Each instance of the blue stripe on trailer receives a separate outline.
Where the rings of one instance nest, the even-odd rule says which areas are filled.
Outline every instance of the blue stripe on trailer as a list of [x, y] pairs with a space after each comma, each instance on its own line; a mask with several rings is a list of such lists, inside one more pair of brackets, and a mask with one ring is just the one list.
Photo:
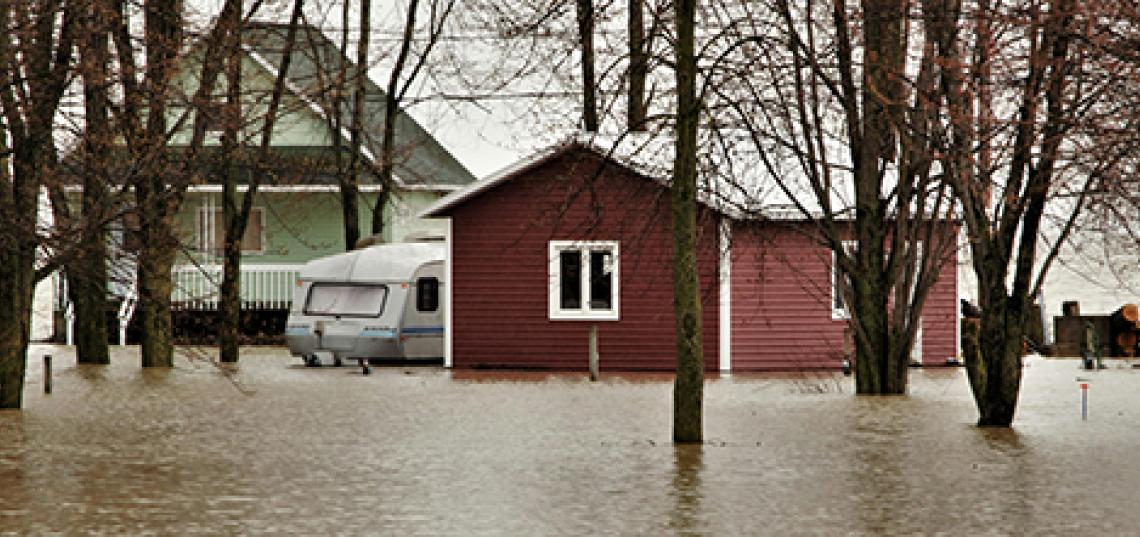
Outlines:
[[429, 327], [409, 327], [403, 328], [401, 332], [404, 334], [444, 334], [444, 326], [431, 326]]
[[385, 339], [396, 339], [396, 332], [389, 330], [363, 330], [360, 334], [361, 337], [369, 337]]

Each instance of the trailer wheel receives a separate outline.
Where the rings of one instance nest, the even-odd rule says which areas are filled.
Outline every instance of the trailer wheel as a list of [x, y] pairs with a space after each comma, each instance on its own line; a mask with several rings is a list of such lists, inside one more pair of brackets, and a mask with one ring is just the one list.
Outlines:
[[315, 354], [311, 354], [305, 358], [305, 365], [309, 367], [320, 367], [321, 363], [320, 358]]
[[343, 363], [340, 357], [336, 356], [338, 357], [334, 357], [334, 367], [342, 367]]

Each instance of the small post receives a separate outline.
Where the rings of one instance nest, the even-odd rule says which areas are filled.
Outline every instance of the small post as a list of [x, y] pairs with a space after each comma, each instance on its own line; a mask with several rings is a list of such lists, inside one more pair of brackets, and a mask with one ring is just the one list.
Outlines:
[[44, 393], [49, 395], [52, 391], [52, 372], [51, 365], [52, 359], [51, 355], [45, 355], [43, 358], [43, 371]]
[[1087, 420], [1087, 412], [1088, 390], [1088, 383], [1080, 383], [1081, 395], [1081, 412], [1082, 420]]
[[597, 325], [591, 325], [589, 331], [589, 363], [590, 381], [597, 381], [599, 373], [598, 339], [598, 334]]

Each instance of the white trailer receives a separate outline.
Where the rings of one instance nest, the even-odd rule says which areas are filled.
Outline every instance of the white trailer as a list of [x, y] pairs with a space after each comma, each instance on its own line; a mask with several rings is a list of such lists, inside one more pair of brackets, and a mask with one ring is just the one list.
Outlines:
[[443, 357], [444, 325], [443, 293], [445, 244], [438, 242], [412, 242], [377, 245], [310, 261], [299, 271], [286, 330], [286, 340], [291, 353], [302, 358], [307, 365], [315, 366], [323, 364], [322, 357], [330, 358], [336, 366], [347, 360], [358, 360], [367, 372], [368, 359], [435, 359]]

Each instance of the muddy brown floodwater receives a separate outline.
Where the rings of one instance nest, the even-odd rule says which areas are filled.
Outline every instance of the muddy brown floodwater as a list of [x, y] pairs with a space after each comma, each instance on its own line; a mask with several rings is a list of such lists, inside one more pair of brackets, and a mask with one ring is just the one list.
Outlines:
[[[979, 430], [966, 379], [960, 369], [912, 370], [908, 397], [854, 397], [852, 380], [834, 374], [742, 375], [709, 379], [705, 397], [707, 443], [675, 448], [670, 442], [672, 379], [662, 375], [606, 375], [595, 384], [579, 374], [450, 371], [429, 367], [378, 367], [367, 377], [354, 368], [306, 369], [280, 349], [246, 349], [238, 373], [230, 380], [213, 367], [181, 356], [171, 371], [141, 371], [135, 350], [119, 350], [110, 367], [77, 366], [66, 347], [35, 347], [31, 355], [24, 411], [0, 411], [0, 534], [325, 535], [1136, 535], [1140, 528], [1140, 372], [1117, 362], [1104, 371], [1084, 373], [1073, 360], [1029, 359], [1016, 426], [1011, 430]], [[41, 355], [54, 355], [54, 393], [42, 394]], [[1090, 379], [1088, 420], [1081, 421], [1078, 377]]]

